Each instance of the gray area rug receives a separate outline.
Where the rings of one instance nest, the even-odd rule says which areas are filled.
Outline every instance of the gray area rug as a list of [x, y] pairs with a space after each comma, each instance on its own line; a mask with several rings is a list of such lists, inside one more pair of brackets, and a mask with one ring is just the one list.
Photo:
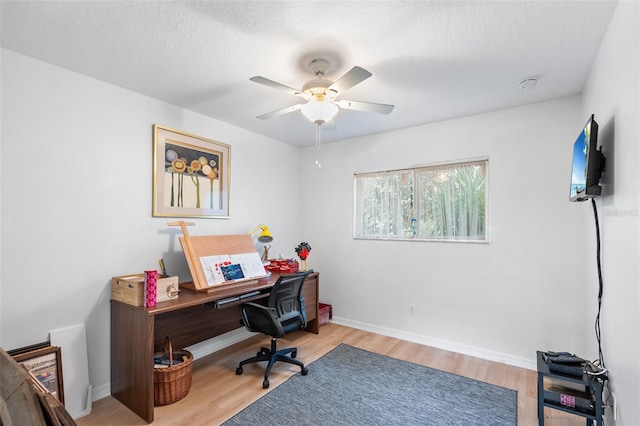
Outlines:
[[298, 373], [227, 421], [225, 426], [259, 424], [286, 425], [366, 425], [513, 426], [517, 425], [517, 392], [512, 390], [359, 349], [346, 344], [342, 344], [309, 365], [309, 375], [303, 376]]

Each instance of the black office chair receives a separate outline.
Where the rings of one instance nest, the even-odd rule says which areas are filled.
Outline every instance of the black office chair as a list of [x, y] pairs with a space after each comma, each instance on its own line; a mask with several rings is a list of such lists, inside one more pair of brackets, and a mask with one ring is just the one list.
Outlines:
[[243, 365], [263, 361], [269, 361], [264, 375], [263, 388], [269, 388], [268, 376], [275, 362], [282, 361], [300, 366], [302, 375], [308, 375], [308, 370], [301, 361], [295, 359], [297, 355], [297, 348], [293, 347], [277, 350], [276, 340], [288, 333], [306, 327], [306, 316], [303, 297], [301, 295], [302, 286], [309, 272], [304, 273], [281, 275], [272, 288], [267, 306], [254, 303], [245, 303], [240, 306], [243, 324], [250, 332], [259, 332], [271, 336], [271, 349], [262, 347], [256, 356], [240, 362], [239, 366], [236, 371], [237, 376], [243, 374]]

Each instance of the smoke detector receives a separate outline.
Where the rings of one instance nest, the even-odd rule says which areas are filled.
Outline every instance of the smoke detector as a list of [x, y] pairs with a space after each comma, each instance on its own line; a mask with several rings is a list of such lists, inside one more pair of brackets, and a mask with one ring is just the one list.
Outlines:
[[527, 78], [522, 80], [518, 83], [519, 87], [523, 90], [526, 90], [534, 88], [536, 86], [538, 81], [538, 77], [529, 77]]

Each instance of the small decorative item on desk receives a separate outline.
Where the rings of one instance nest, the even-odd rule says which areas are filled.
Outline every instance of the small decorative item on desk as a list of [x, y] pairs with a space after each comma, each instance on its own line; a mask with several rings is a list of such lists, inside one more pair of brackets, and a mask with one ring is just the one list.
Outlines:
[[311, 250], [311, 247], [308, 242], [301, 242], [295, 249], [296, 253], [297, 253], [301, 260], [300, 265], [300, 271], [304, 272], [308, 270], [307, 269], [306, 260]]
[[272, 272], [287, 273], [297, 273], [299, 266], [298, 262], [293, 259], [272, 259], [269, 265], [265, 266], [267, 270]]
[[150, 270], [145, 272], [145, 278], [144, 287], [145, 291], [144, 306], [147, 307], [155, 307], [157, 304], [157, 270]]

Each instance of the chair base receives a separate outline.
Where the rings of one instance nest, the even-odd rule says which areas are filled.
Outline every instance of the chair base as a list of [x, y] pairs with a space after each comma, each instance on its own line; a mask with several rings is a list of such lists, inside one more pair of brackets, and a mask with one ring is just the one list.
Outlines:
[[268, 362], [264, 375], [263, 388], [269, 388], [269, 383], [268, 376], [276, 361], [280, 361], [296, 365], [301, 368], [301, 373], [303, 376], [308, 374], [308, 368], [300, 361], [294, 358], [297, 356], [297, 348], [293, 347], [277, 350], [276, 345], [276, 339], [272, 337], [271, 344], [271, 348], [261, 347], [260, 351], [254, 357], [241, 361], [236, 371], [237, 376], [243, 374], [243, 366], [247, 364], [265, 361]]

